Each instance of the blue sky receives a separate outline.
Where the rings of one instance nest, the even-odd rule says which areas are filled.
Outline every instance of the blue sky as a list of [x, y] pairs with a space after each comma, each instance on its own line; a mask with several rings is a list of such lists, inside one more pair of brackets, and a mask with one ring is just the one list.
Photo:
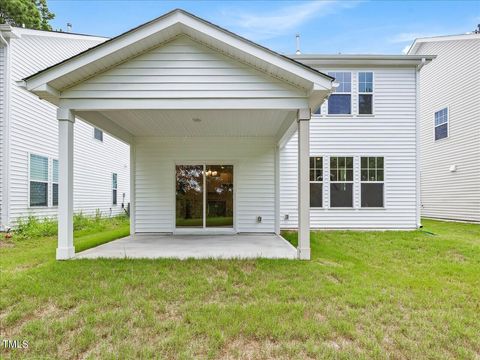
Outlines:
[[111, 37], [117, 35], [175, 8], [182, 8], [194, 14], [279, 52], [288, 54], [295, 52], [295, 33], [301, 33], [301, 48], [303, 53], [380, 53], [393, 54], [400, 53], [417, 37], [464, 33], [473, 30], [480, 22], [480, 0], [472, 1], [383, 1], [375, 0], [285, 1], [148, 1], [135, 0], [125, 1], [105, 0], [101, 1], [87, 0], [48, 0], [49, 7], [57, 15], [52, 24], [55, 29], [66, 29], [66, 22], [73, 23], [73, 32], [101, 35]]

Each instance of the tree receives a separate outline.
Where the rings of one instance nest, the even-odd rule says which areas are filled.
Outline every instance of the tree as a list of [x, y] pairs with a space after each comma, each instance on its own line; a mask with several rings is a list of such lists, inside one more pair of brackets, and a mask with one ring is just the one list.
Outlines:
[[26, 28], [42, 30], [53, 30], [48, 22], [56, 16], [48, 10], [47, 0], [0, 0], [0, 24], [8, 24], [14, 26], [22, 27], [25, 26]]

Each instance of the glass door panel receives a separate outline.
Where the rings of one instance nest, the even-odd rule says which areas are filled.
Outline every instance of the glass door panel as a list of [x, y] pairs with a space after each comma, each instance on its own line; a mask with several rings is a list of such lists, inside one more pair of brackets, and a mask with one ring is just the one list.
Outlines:
[[203, 192], [204, 184], [203, 165], [176, 165], [176, 227], [203, 227]]
[[206, 227], [233, 227], [233, 165], [206, 165], [205, 177], [206, 199]]

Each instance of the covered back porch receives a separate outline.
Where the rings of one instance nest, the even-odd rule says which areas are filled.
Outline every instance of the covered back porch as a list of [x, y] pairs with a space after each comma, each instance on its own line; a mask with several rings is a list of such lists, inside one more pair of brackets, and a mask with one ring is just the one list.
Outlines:
[[[57, 259], [74, 258], [73, 233], [73, 136], [75, 119], [79, 118], [129, 144], [131, 151], [130, 161], [131, 237], [123, 241], [132, 244], [138, 239], [146, 239], [144, 234], [174, 234], [172, 242], [184, 234], [230, 236], [232, 249], [237, 239], [248, 239], [234, 234], [280, 234], [279, 193], [279, 149], [298, 130], [298, 190], [299, 238], [297, 256], [302, 259], [310, 259], [309, 226], [309, 125], [311, 109], [319, 106], [332, 91], [332, 78], [226, 31], [180, 10], [177, 10], [23, 80], [27, 89], [58, 106], [57, 118], [59, 125], [59, 224]], [[221, 217], [216, 226], [211, 217]], [[257, 256], [267, 256], [265, 250]]]

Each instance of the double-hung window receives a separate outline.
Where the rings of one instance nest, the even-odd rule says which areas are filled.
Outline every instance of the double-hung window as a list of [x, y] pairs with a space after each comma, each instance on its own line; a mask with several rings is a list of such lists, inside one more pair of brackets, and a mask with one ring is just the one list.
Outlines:
[[323, 157], [310, 157], [310, 207], [323, 207], [323, 198], [322, 194], [323, 190]]
[[112, 203], [113, 205], [117, 205], [117, 176], [118, 178], [117, 173], [113, 173], [112, 176]]
[[57, 159], [53, 159], [52, 168], [52, 205], [54, 206], [58, 206], [58, 174], [59, 170], [58, 165], [58, 161]]
[[439, 140], [448, 137], [448, 110], [449, 109], [445, 108], [435, 112], [434, 116], [435, 120], [435, 140]]
[[48, 157], [45, 157], [33, 154], [30, 154], [29, 165], [29, 205], [33, 207], [36, 206], [48, 206], [48, 186], [49, 182], [48, 169], [48, 164], [49, 162]]
[[373, 72], [358, 72], [358, 114], [373, 114]]
[[333, 94], [331, 94], [328, 100], [328, 114], [332, 114], [351, 115], [351, 72], [329, 72], [328, 75], [332, 76], [339, 85]]
[[353, 157], [330, 157], [330, 207], [353, 207]]
[[384, 157], [361, 157], [361, 207], [384, 207]]

